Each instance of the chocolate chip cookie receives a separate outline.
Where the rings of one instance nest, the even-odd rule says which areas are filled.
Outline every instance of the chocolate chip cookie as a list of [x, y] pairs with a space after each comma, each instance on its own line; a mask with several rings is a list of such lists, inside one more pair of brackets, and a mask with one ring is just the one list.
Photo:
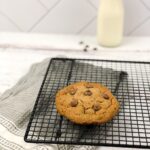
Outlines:
[[91, 124], [101, 124], [105, 123], [109, 121], [118, 113], [119, 109], [119, 103], [116, 99], [112, 94], [109, 89], [102, 85], [97, 83], [92, 83], [86, 82], [82, 81], [84, 82], [78, 82], [70, 85], [60, 90], [56, 95], [56, 107], [58, 112], [63, 116], [64, 116], [74, 123], [86, 125]]

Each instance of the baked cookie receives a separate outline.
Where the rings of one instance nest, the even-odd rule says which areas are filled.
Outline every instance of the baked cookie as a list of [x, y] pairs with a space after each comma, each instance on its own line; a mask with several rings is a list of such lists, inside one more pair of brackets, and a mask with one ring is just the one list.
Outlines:
[[92, 83], [86, 82], [82, 81], [84, 82], [78, 82], [70, 85], [60, 90], [56, 95], [56, 107], [58, 112], [63, 116], [64, 116], [74, 123], [86, 125], [91, 124], [102, 124], [107, 122], [111, 120], [118, 112], [119, 108], [119, 104], [115, 97], [112, 94], [109, 89], [102, 85], [97, 83]]

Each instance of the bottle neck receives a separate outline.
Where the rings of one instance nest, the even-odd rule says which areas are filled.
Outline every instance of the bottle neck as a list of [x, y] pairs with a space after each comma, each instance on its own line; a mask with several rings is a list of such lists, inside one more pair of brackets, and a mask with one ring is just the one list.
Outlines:
[[119, 5], [117, 4], [122, 5], [123, 3], [123, 1], [121, 0], [101, 0], [100, 3], [102, 4], [115, 5]]
[[104, 9], [107, 8], [113, 9], [115, 12], [115, 9], [123, 9], [123, 1], [121, 0], [100, 0], [100, 7]]

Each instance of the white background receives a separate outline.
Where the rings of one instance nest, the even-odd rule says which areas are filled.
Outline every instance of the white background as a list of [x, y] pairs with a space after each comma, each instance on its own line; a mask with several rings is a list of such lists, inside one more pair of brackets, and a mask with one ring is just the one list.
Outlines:
[[[7, 31], [32, 32], [53, 33], [78, 34], [91, 35], [95, 35], [96, 31], [96, 22], [97, 10], [99, 6], [99, 0], [0, 0], [0, 31]], [[149, 31], [150, 23], [150, 0], [124, 0], [125, 14], [125, 35], [138, 36], [145, 36], [150, 35], [150, 29]]]

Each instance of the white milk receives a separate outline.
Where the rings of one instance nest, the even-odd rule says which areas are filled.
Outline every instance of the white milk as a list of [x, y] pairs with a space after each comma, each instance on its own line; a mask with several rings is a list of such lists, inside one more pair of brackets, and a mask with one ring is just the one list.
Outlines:
[[123, 4], [122, 0], [100, 0], [100, 6], [98, 16], [98, 23], [97, 36], [99, 44], [100, 44], [103, 46], [112, 47], [117, 46], [121, 43], [123, 35], [123, 31], [124, 17], [124, 13]]

